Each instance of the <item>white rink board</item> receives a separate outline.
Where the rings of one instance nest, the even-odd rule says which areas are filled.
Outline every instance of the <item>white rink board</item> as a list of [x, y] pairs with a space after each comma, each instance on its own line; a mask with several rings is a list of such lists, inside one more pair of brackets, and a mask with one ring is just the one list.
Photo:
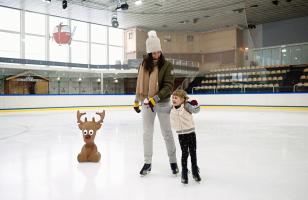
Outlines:
[[[23, 95], [2, 95], [0, 98], [0, 109], [8, 109], [31, 108], [67, 107], [92, 106], [111, 106], [132, 105], [135, 99], [134, 95]], [[190, 95], [190, 97], [199, 101], [200, 105], [241, 106], [308, 106], [308, 93], [292, 94], [294, 93], [288, 93], [284, 94], [227, 94], [205, 95]]]

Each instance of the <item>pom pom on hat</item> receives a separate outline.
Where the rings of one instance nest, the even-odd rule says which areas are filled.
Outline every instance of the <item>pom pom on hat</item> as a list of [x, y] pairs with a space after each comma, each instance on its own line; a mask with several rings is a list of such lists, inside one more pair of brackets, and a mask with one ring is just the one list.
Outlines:
[[147, 53], [157, 52], [158, 51], [162, 51], [161, 46], [160, 40], [157, 36], [157, 35], [156, 31], [152, 30], [148, 32], [148, 37], [146, 41], [146, 49]]
[[157, 35], [156, 31], [152, 30], [148, 32], [148, 36], [149, 38], [153, 38], [157, 37]]

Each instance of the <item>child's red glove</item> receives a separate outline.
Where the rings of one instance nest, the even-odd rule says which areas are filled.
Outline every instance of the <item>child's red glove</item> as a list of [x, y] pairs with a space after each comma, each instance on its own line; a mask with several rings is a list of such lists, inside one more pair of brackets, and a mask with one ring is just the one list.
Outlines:
[[187, 102], [193, 106], [198, 106], [198, 104], [197, 100], [192, 100]]

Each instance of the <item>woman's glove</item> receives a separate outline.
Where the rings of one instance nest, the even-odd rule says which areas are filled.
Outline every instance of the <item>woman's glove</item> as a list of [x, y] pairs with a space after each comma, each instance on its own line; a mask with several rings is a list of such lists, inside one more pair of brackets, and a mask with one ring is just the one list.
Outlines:
[[151, 97], [151, 98], [148, 99], [148, 104], [152, 111], [153, 112], [154, 112], [154, 108], [156, 104], [156, 103], [155, 99]]
[[139, 107], [140, 106], [139, 103], [140, 102], [134, 102], [134, 107], [133, 107], [136, 112], [138, 113], [142, 112], [141, 111]]

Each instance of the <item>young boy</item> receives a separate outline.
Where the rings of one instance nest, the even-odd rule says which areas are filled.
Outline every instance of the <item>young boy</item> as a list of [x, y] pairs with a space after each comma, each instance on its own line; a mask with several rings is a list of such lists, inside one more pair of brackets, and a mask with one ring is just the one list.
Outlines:
[[182, 166], [182, 173], [181, 182], [184, 184], [188, 184], [188, 175], [187, 162], [188, 156], [190, 153], [192, 168], [192, 174], [195, 181], [200, 182], [201, 180], [199, 173], [199, 169], [197, 164], [196, 147], [196, 139], [195, 128], [192, 113], [197, 113], [201, 110], [196, 100], [189, 102], [187, 94], [184, 90], [175, 90], [172, 95], [172, 104], [173, 104], [170, 115], [171, 126], [175, 129], [178, 134], [178, 136], [182, 152], [181, 162]]

